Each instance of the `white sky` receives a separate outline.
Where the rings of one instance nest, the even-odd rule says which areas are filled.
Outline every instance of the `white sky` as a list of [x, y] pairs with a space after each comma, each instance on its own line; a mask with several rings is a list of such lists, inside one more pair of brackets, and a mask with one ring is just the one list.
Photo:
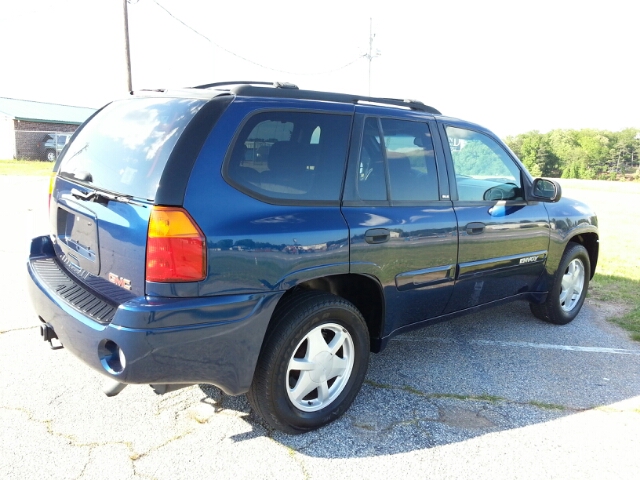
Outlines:
[[[479, 123], [504, 136], [536, 129], [543, 132], [556, 128], [593, 128], [614, 130], [640, 126], [639, 30], [640, 0], [576, 1], [565, 0], [351, 1], [322, 0], [313, 2], [157, 0], [174, 15], [215, 42], [216, 46], [176, 21], [151, 0], [134, 0], [128, 7], [134, 89], [187, 86], [226, 80], [288, 80], [303, 88], [368, 95], [368, 62], [363, 56], [369, 48], [369, 17], [373, 18], [374, 46], [382, 55], [372, 61], [371, 95], [418, 99], [447, 114]], [[122, 0], [4, 0], [0, 6], [0, 96], [97, 107], [126, 93]], [[247, 62], [239, 55], [274, 70]], [[349, 67], [338, 68], [362, 56]]]

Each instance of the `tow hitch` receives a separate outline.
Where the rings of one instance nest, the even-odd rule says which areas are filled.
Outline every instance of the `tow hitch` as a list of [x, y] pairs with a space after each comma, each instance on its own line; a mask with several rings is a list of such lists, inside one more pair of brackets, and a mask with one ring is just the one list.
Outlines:
[[52, 350], [55, 350], [63, 348], [63, 344], [56, 345], [54, 346], [52, 342], [53, 339], [58, 339], [59, 340], [52, 326], [47, 323], [45, 323], [40, 326], [40, 332], [42, 337], [44, 341], [48, 341]]

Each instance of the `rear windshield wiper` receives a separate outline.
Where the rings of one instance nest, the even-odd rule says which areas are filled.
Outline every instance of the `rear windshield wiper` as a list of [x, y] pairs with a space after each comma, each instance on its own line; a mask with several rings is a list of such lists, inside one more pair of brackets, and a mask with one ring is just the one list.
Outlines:
[[124, 195], [95, 190], [84, 193], [75, 188], [72, 188], [70, 194], [75, 197], [87, 201], [93, 201], [93, 202], [106, 204], [111, 201], [147, 207], [146, 204], [133, 200], [133, 196], [129, 195]]

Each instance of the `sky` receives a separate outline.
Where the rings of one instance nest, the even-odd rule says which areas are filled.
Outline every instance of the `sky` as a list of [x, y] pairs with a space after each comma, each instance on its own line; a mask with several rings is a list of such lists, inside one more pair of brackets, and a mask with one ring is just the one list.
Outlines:
[[[288, 81], [307, 89], [420, 100], [448, 115], [479, 123], [503, 137], [534, 130], [595, 128], [616, 131], [629, 127], [640, 128], [640, 81], [638, 77], [640, 1], [636, 0], [548, 0], [366, 1], [355, 0], [222, 2], [199, 0], [131, 0], [128, 5], [133, 89], [194, 86], [224, 80]], [[127, 94], [123, 8], [122, 0], [24, 0], [1, 2], [0, 17], [0, 96], [81, 106], [97, 107]], [[371, 21], [373, 26], [373, 60], [368, 60]]]

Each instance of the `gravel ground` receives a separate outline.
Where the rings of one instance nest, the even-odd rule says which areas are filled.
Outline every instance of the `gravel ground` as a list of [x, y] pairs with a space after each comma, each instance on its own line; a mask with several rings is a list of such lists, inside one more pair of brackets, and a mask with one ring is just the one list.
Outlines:
[[625, 333], [605, 321], [610, 307], [588, 303], [574, 322], [562, 328], [534, 320], [525, 304], [512, 304], [396, 337], [383, 353], [372, 356], [366, 383], [351, 409], [340, 420], [316, 432], [294, 437], [269, 430], [253, 415], [244, 396], [229, 398], [213, 387], [195, 386], [157, 397], [148, 386], [131, 386], [111, 399], [101, 393], [104, 377], [83, 365], [66, 350], [51, 351], [39, 337], [38, 322], [27, 297], [25, 264], [29, 238], [46, 230], [46, 178], [0, 177], [0, 200], [10, 211], [4, 214], [0, 248], [2, 309], [0, 315], [0, 456], [0, 478], [145, 478], [170, 479], [212, 475], [218, 478], [289, 478], [293, 479], [360, 478], [481, 478], [636, 479], [640, 465], [640, 344], [629, 341]]

